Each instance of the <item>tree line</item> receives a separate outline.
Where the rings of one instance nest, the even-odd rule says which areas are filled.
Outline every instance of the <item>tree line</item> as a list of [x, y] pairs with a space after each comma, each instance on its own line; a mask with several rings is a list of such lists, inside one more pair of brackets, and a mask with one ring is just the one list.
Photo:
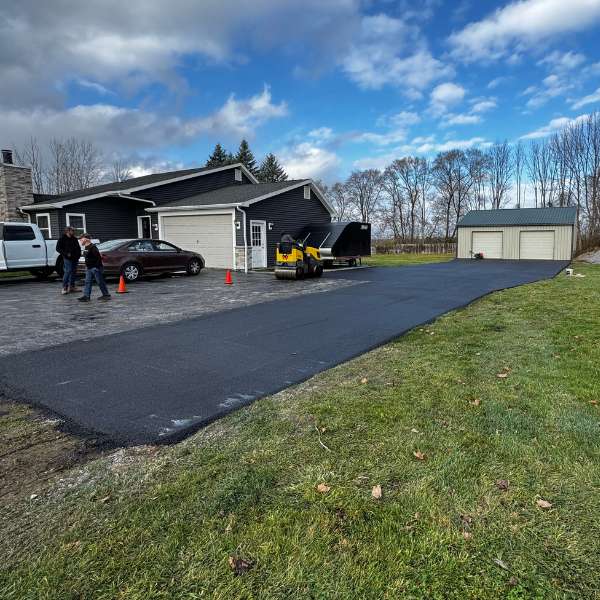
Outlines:
[[[27, 143], [20, 147], [15, 148], [15, 164], [31, 167], [34, 192], [42, 194], [60, 194], [91, 187], [103, 183], [128, 180], [133, 176], [131, 163], [122, 158], [108, 159], [92, 141], [73, 137], [64, 139], [53, 138], [43, 148], [35, 138], [31, 138]], [[218, 143], [204, 165], [211, 167], [216, 167], [239, 162], [243, 164], [262, 182], [286, 181], [288, 177], [275, 155], [269, 152], [258, 165], [246, 139], [242, 140], [235, 155], [224, 150]]]
[[439, 153], [433, 158], [411, 156], [395, 159], [383, 170], [372, 169], [356, 170], [345, 180], [324, 189], [340, 220], [358, 219], [375, 224], [378, 236], [408, 243], [433, 239], [449, 241], [455, 238], [458, 221], [471, 209], [567, 206], [576, 206], [582, 245], [600, 242], [600, 113], [593, 113], [570, 124], [545, 139], [510, 144], [506, 141], [496, 143], [485, 149], [453, 149]]

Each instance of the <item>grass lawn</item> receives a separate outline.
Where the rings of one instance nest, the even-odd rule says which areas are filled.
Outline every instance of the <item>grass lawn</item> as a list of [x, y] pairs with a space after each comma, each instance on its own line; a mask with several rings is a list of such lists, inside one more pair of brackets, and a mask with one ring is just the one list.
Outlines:
[[20, 271], [22, 272], [15, 271], [17, 272], [0, 272], [0, 279], [11, 279], [23, 277], [31, 277], [30, 273], [26, 271]]
[[[0, 510], [3, 559], [0, 568], [0, 596], [3, 600], [29, 598], [160, 599], [182, 598], [259, 599], [282, 598], [598, 598], [600, 580], [600, 266], [575, 265], [584, 278], [558, 278], [494, 294], [357, 359], [224, 418], [175, 447], [123, 449], [76, 469], [59, 481]], [[381, 498], [373, 498], [373, 486], [381, 486]]]
[[415, 264], [421, 264], [435, 262], [442, 262], [454, 259], [454, 254], [412, 254], [406, 253], [404, 254], [378, 254], [363, 258], [362, 263], [372, 266], [399, 266]]

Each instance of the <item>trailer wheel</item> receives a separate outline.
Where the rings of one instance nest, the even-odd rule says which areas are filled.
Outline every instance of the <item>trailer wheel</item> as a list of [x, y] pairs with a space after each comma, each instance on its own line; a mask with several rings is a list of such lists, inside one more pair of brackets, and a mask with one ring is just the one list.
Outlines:
[[323, 272], [323, 267], [322, 265], [318, 265], [315, 270], [314, 273], [314, 277], [319, 278], [322, 276]]
[[356, 259], [354, 258], [350, 258], [348, 262], [349, 267], [356, 267], [357, 263]]

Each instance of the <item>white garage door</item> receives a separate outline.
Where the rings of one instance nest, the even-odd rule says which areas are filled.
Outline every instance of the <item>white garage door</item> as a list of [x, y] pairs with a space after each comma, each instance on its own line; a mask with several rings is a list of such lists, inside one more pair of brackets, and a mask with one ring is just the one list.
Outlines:
[[204, 258], [207, 267], [226, 268], [233, 268], [233, 241], [232, 218], [231, 214], [220, 214], [216, 215], [188, 216], [162, 216], [162, 238], [184, 249], [199, 252]]
[[520, 236], [520, 259], [526, 259], [549, 260], [554, 260], [554, 231], [521, 231]]
[[482, 253], [485, 259], [502, 259], [503, 241], [503, 233], [495, 231], [489, 232], [478, 232], [476, 231], [472, 233], [473, 254]]

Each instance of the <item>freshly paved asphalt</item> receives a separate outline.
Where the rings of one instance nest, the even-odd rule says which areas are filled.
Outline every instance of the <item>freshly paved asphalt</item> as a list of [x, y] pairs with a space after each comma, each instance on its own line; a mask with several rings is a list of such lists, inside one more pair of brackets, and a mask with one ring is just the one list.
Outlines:
[[0, 358], [0, 390], [10, 398], [46, 407], [75, 425], [120, 445], [177, 441], [211, 421], [243, 405], [280, 390], [389, 341], [407, 331], [493, 291], [553, 277], [569, 263], [541, 261], [456, 261], [403, 268], [374, 268], [324, 275], [356, 280], [361, 283], [329, 292], [282, 299], [93, 339]]

